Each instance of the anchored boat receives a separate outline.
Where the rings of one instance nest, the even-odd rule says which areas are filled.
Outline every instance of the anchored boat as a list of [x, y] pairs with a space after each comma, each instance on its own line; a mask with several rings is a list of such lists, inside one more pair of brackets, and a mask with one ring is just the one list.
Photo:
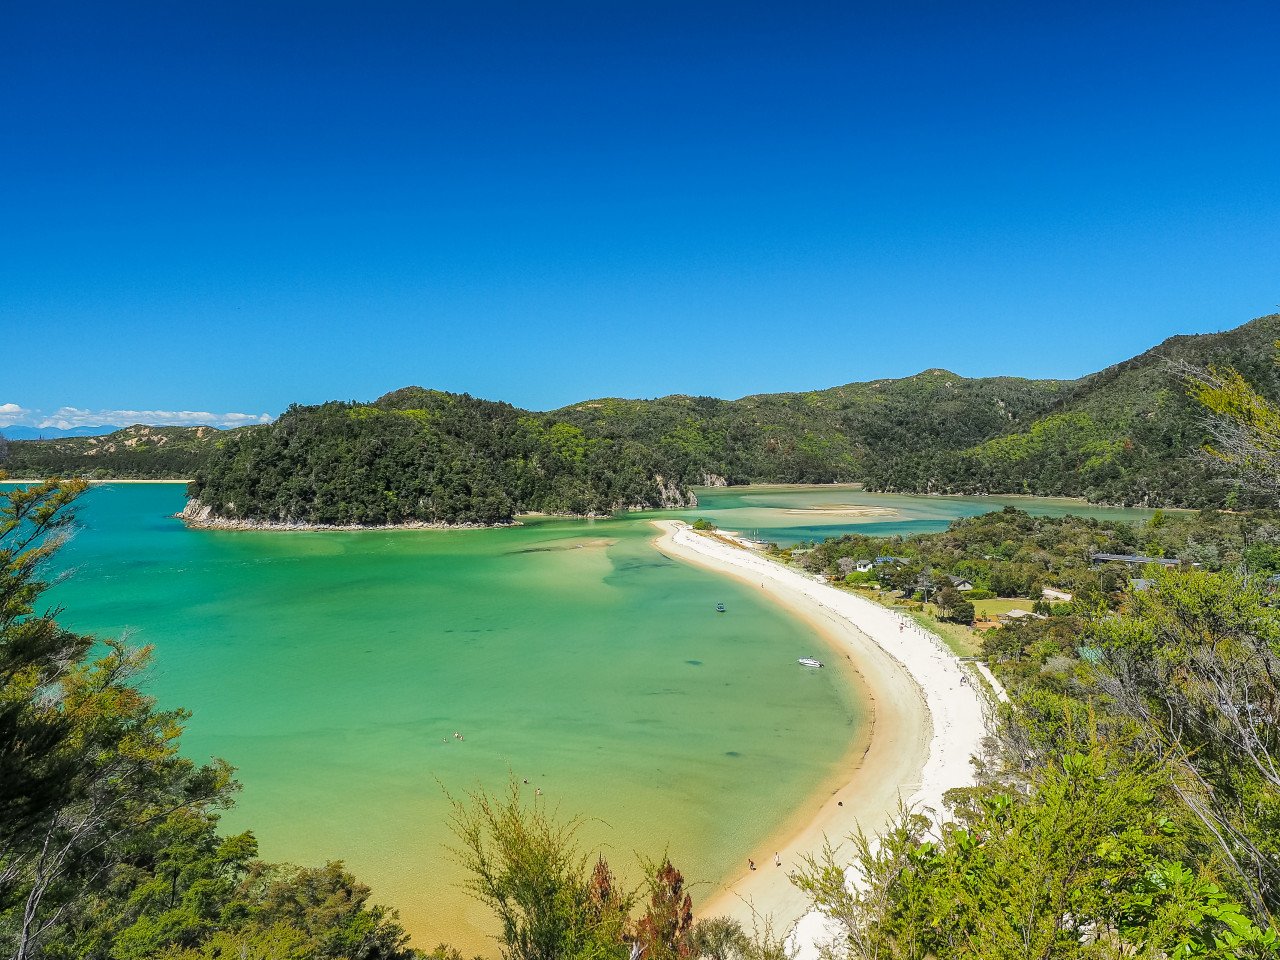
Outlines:
[[798, 663], [805, 666], [819, 668], [823, 667], [824, 665], [820, 660], [810, 657], [803, 657], [798, 659]]
[[720, 613], [724, 613], [726, 609], [724, 603], [716, 603], [716, 611]]

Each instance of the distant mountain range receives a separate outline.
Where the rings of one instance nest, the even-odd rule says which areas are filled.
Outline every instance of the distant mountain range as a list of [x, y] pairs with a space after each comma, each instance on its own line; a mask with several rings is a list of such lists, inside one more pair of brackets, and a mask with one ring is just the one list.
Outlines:
[[1220, 479], [1200, 453], [1205, 427], [1171, 361], [1235, 366], [1266, 396], [1280, 402], [1280, 379], [1274, 359], [1280, 316], [1271, 314], [1224, 333], [1173, 337], [1143, 354], [1078, 380], [970, 379], [937, 368], [906, 378], [856, 383], [813, 392], [753, 395], [734, 401], [675, 395], [654, 400], [596, 399], [546, 413], [410, 386], [368, 404], [336, 403], [292, 408], [274, 423], [221, 432], [205, 428], [130, 428], [104, 437], [11, 442], [6, 467], [11, 474], [58, 472], [159, 476], [166, 471], [195, 478], [194, 489], [215, 516], [324, 523], [435, 521], [499, 522], [525, 510], [582, 513], [683, 502], [689, 486], [724, 483], [861, 481], [873, 490], [965, 494], [1002, 493], [1078, 496], [1112, 503], [1197, 506], [1234, 505], [1244, 495]]

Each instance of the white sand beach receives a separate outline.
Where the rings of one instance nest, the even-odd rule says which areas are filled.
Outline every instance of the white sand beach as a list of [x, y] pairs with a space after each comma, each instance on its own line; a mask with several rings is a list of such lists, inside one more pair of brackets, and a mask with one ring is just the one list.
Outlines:
[[[809, 910], [804, 897], [787, 879], [805, 854], [818, 852], [826, 836], [835, 845], [860, 825], [869, 834], [882, 828], [901, 802], [938, 811], [946, 790], [974, 782], [970, 758], [979, 748], [988, 726], [984, 684], [937, 638], [896, 612], [812, 578], [720, 538], [699, 534], [680, 521], [653, 521], [663, 532], [656, 545], [664, 554], [726, 574], [753, 585], [813, 625], [831, 646], [830, 655], [848, 658], [861, 677], [873, 716], [871, 735], [861, 755], [833, 789], [813, 798], [809, 808], [797, 811], [777, 837], [760, 849], [743, 851], [742, 871], [700, 904], [700, 915], [728, 914], [750, 926], [753, 912], [772, 917], [776, 928], [795, 927], [795, 943], [803, 960], [816, 957], [816, 944], [828, 934], [823, 916]], [[747, 858], [754, 859], [757, 870], [748, 870]], [[775, 867], [775, 851], [782, 861]]]

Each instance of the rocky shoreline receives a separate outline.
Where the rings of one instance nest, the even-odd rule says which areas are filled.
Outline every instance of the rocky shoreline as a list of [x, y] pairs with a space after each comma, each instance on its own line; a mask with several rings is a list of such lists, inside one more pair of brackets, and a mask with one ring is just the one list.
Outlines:
[[[520, 519], [490, 524], [469, 522], [453, 523], [445, 521], [407, 521], [402, 523], [369, 525], [353, 524], [344, 525], [311, 523], [302, 521], [274, 521], [224, 517], [214, 514], [211, 507], [194, 498], [189, 500], [183, 510], [171, 516], [192, 529], [232, 531], [255, 531], [300, 532], [311, 531], [346, 532], [388, 530], [451, 530], [504, 528], [522, 525]], [[643, 504], [619, 506], [619, 513], [665, 509], [691, 508], [697, 505], [697, 500], [690, 490], [688, 497], [673, 497], [663, 488], [664, 504], [658, 507]], [[617, 513], [552, 514], [535, 511], [518, 515], [528, 517], [562, 517], [566, 519], [595, 520], [609, 519]]]
[[300, 521], [271, 521], [221, 517], [213, 514], [212, 508], [192, 498], [180, 512], [172, 516], [193, 529], [233, 531], [318, 532], [347, 532], [389, 530], [435, 530], [488, 529], [521, 525], [518, 520], [493, 524], [471, 523], [453, 523], [442, 521], [408, 521], [403, 523], [370, 525], [352, 524], [345, 525], [309, 523]]

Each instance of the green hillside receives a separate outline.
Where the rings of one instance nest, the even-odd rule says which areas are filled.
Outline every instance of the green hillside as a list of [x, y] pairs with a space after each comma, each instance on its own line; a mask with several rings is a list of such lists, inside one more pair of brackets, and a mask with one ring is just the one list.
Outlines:
[[711, 482], [825, 482], [860, 479], [879, 452], [900, 445], [923, 450], [951, 435], [971, 443], [996, 436], [1018, 416], [1047, 408], [1066, 385], [1009, 379], [967, 380], [941, 370], [906, 379], [854, 385], [805, 394], [761, 395], [734, 401], [674, 396], [652, 401], [600, 399], [544, 414], [503, 404], [409, 386], [370, 404], [335, 403], [291, 409], [272, 426], [241, 431], [218, 444], [196, 474], [191, 493], [218, 518], [290, 523], [373, 524], [416, 522], [500, 523], [524, 511], [600, 515], [622, 509], [669, 506], [692, 502], [689, 486]]
[[7, 442], [7, 456], [0, 457], [0, 466], [12, 477], [31, 478], [55, 475], [110, 479], [117, 478], [169, 479], [190, 477], [219, 440], [235, 433], [207, 426], [185, 427], [165, 427], [134, 425], [103, 436], [61, 438], [42, 440], [12, 440]]
[[734, 401], [676, 396], [650, 401], [608, 399], [591, 401], [558, 410], [552, 415], [579, 426], [590, 435], [629, 439], [656, 451], [668, 465], [669, 474], [687, 483], [702, 484], [710, 476], [735, 484], [755, 482], [827, 482], [863, 480], [875, 460], [902, 451], [927, 451], [943, 445], [972, 445], [1004, 433], [1019, 419], [1047, 410], [1069, 385], [1063, 381], [1032, 381], [1015, 378], [966, 379], [946, 371], [930, 370], [912, 377], [852, 384], [813, 392], [753, 395]]
[[968, 493], [1024, 493], [1083, 496], [1093, 500], [1132, 504], [1216, 505], [1235, 502], [1236, 492], [1198, 455], [1206, 437], [1201, 412], [1189, 397], [1177, 369], [1178, 364], [1234, 366], [1267, 398], [1280, 401], [1280, 374], [1274, 361], [1276, 340], [1280, 339], [1280, 315], [1269, 315], [1224, 333], [1173, 337], [1137, 357], [1072, 383], [1050, 409], [1030, 420], [1024, 418], [1005, 434], [959, 450], [942, 448], [887, 458], [871, 464], [865, 478], [871, 488], [889, 491]]
[[391, 523], [408, 521], [501, 522], [524, 510], [581, 514], [683, 502], [690, 486], [715, 483], [862, 481], [875, 491], [973, 494], [1012, 493], [1080, 496], [1113, 503], [1191, 506], [1249, 504], [1248, 496], [1222, 481], [1201, 454], [1205, 427], [1177, 372], [1176, 363], [1230, 365], [1240, 370], [1267, 398], [1280, 400], [1274, 344], [1280, 337], [1280, 315], [1271, 315], [1224, 333], [1174, 337], [1139, 356], [1074, 382], [1001, 378], [967, 379], [944, 370], [802, 393], [760, 394], [733, 401], [680, 395], [651, 400], [596, 399], [546, 413], [412, 386], [372, 402], [293, 407], [274, 424], [221, 432], [206, 428], [131, 427], [106, 437], [10, 442], [5, 467], [11, 475], [194, 477], [196, 494], [217, 514], [232, 518], [327, 523]]

